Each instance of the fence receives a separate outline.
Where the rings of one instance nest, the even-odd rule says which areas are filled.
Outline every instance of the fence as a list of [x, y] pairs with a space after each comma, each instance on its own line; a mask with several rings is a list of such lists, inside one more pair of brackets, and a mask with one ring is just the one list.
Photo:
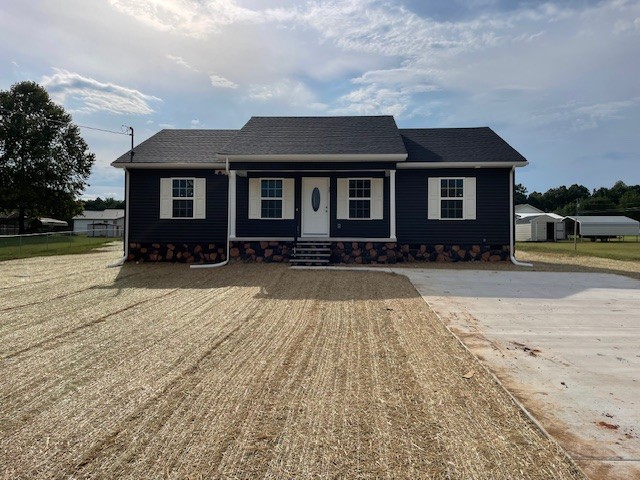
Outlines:
[[16, 235], [0, 235], [0, 260], [42, 255], [55, 254], [73, 253], [78, 250], [87, 250], [94, 246], [98, 246], [118, 239], [119, 238], [99, 237], [91, 236], [89, 232], [60, 231], [62, 232], [52, 232], [32, 234]]

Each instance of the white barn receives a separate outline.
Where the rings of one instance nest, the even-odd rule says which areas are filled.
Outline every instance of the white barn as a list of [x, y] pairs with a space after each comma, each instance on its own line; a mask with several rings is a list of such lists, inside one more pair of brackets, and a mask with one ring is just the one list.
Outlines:
[[537, 213], [516, 213], [516, 224], [515, 229], [516, 241], [552, 241], [561, 240], [566, 238], [565, 229], [565, 225], [563, 222], [564, 217], [553, 213], [546, 213], [541, 212]]
[[84, 211], [83, 214], [73, 217], [74, 225], [74, 233], [87, 234], [88, 236], [105, 237], [121, 237], [124, 232], [125, 209], [107, 209], [103, 211]]

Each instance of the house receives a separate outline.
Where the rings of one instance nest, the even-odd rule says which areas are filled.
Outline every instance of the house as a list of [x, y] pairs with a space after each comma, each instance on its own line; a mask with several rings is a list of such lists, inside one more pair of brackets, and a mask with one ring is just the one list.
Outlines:
[[541, 213], [539, 214], [545, 213], [544, 211], [539, 209], [536, 207], [529, 204], [517, 204], [519, 205], [515, 205], [515, 212], [517, 216], [517, 214], [532, 213]]
[[566, 238], [565, 231], [564, 217], [553, 213], [545, 213], [540, 211], [539, 213], [520, 213], [516, 212], [516, 220], [515, 235], [516, 241], [552, 241], [561, 240]]
[[595, 241], [599, 239], [603, 241], [620, 236], [636, 236], [640, 235], [640, 222], [625, 216], [569, 216], [564, 219], [567, 233], [571, 235], [576, 231], [579, 236]]
[[219, 262], [229, 257], [250, 261], [284, 261], [310, 263], [391, 263], [415, 260], [505, 260], [513, 253], [514, 212], [513, 207], [514, 169], [529, 162], [490, 128], [448, 128], [398, 129], [393, 116], [347, 116], [339, 117], [253, 117], [239, 130], [162, 130], [111, 164], [125, 170], [126, 224], [126, 257], [131, 260], [205, 262]]
[[122, 237], [124, 233], [125, 213], [125, 209], [106, 209], [103, 211], [94, 211], [86, 210], [81, 214], [73, 217], [74, 227], [74, 233], [83, 234], [94, 237]]

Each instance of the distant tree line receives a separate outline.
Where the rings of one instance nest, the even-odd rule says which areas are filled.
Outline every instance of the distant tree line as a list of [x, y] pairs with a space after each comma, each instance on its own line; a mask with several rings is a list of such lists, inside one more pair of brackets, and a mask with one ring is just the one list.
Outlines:
[[95, 211], [102, 211], [106, 209], [125, 209], [125, 202], [122, 200], [116, 200], [112, 197], [102, 199], [98, 197], [94, 200], [87, 200], [83, 201], [84, 206], [84, 210]]
[[569, 187], [563, 186], [552, 188], [543, 193], [537, 191], [527, 194], [527, 189], [521, 184], [516, 185], [514, 195], [516, 204], [527, 203], [546, 212], [552, 212], [564, 216], [576, 214], [576, 204], [578, 204], [578, 215], [624, 215], [640, 221], [640, 185], [626, 185], [623, 181], [619, 180], [610, 188], [603, 187], [590, 191], [586, 186], [574, 184]]

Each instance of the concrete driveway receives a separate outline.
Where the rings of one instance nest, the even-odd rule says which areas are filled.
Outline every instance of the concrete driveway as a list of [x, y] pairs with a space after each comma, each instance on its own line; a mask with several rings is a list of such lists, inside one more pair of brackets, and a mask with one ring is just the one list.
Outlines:
[[408, 276], [423, 297], [449, 327], [498, 377], [506, 386], [560, 443], [591, 478], [640, 478], [640, 281], [616, 275], [585, 273], [481, 271], [455, 270], [392, 269], [397, 273]]

